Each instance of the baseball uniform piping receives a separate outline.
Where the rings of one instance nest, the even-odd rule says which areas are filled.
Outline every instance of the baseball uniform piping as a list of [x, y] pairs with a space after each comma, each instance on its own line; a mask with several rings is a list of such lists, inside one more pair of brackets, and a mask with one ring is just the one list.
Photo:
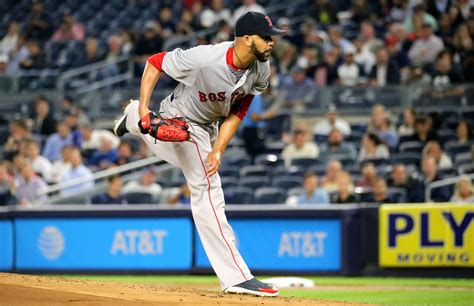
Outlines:
[[242, 270], [236, 260], [233, 252], [223, 233], [222, 228], [218, 219], [214, 206], [212, 202], [210, 190], [211, 188], [210, 180], [207, 176], [207, 171], [201, 156], [199, 148], [196, 142], [192, 139], [190, 140], [195, 144], [200, 161], [206, 176], [206, 178], [208, 185], [208, 195], [211, 206], [216, 220], [222, 237], [228, 247], [231, 254], [234, 262], [240, 271], [245, 280], [248, 280], [245, 276]]

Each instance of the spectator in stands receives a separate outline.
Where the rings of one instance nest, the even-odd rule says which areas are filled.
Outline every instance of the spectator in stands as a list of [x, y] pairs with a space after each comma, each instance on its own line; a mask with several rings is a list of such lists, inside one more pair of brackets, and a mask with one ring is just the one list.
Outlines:
[[82, 158], [81, 153], [78, 148], [72, 148], [70, 155], [71, 168], [67, 171], [63, 175], [60, 180], [61, 182], [66, 183], [68, 181], [81, 178], [85, 182], [78, 184], [62, 189], [62, 193], [65, 195], [72, 194], [78, 194], [82, 192], [86, 192], [90, 190], [94, 187], [94, 182], [93, 175], [90, 169], [85, 166], [82, 162]]
[[376, 132], [379, 138], [385, 143], [392, 149], [396, 148], [399, 142], [399, 136], [395, 130], [392, 126], [389, 118], [388, 117], [383, 120], [380, 120], [380, 124]]
[[219, 21], [217, 25], [217, 32], [213, 40], [212, 41], [214, 44], [232, 40], [234, 36], [233, 29], [226, 21]]
[[209, 7], [204, 10], [203, 11], [200, 16], [200, 23], [202, 27], [207, 28], [211, 27], [215, 25], [220, 21], [225, 21], [227, 22], [231, 20], [231, 11], [224, 6], [224, 2], [221, 0], [212, 0]]
[[89, 161], [88, 165], [92, 167], [93, 169], [102, 170], [106, 169], [116, 164], [118, 160], [118, 152], [116, 148], [115, 149], [113, 143], [108, 137], [104, 137], [100, 139], [100, 144], [99, 149], [95, 151], [92, 155], [91, 159]]
[[53, 41], [68, 41], [72, 40], [79, 41], [83, 41], [85, 37], [86, 30], [83, 24], [76, 22], [74, 15], [67, 13], [62, 18], [62, 22], [58, 29], [54, 33], [51, 39]]
[[389, 55], [387, 48], [381, 46], [376, 51], [376, 56], [377, 60], [376, 65], [374, 65], [370, 73], [369, 77], [371, 85], [375, 86], [398, 85], [400, 82], [400, 70], [398, 66], [395, 61], [390, 60]]
[[357, 24], [362, 22], [362, 21], [370, 19], [371, 15], [371, 11], [368, 4], [366, 0], [354, 0], [349, 10], [350, 16], [351, 21], [352, 21]]
[[176, 29], [176, 24], [174, 19], [173, 18], [173, 12], [170, 6], [162, 6], [159, 11], [159, 18], [156, 20], [160, 23], [161, 27], [161, 33], [163, 37], [164, 38], [168, 38], [172, 36]]
[[435, 18], [426, 12], [424, 5], [421, 3], [416, 5], [415, 5], [412, 10], [412, 14], [406, 18], [404, 25], [406, 29], [409, 33], [414, 32], [416, 20], [421, 20], [419, 21], [423, 24], [427, 24], [431, 25], [432, 29], [436, 32], [438, 28], [438, 24]]
[[324, 53], [323, 57], [323, 61], [316, 66], [315, 71], [314, 78], [315, 84], [319, 87], [323, 87], [328, 85], [332, 85], [336, 82], [338, 78], [338, 73], [337, 66], [338, 56], [334, 50]]
[[388, 147], [384, 144], [376, 134], [372, 133], [368, 133], [363, 136], [362, 141], [362, 145], [357, 158], [359, 162], [363, 162], [364, 160], [371, 159], [388, 159], [390, 155]]
[[338, 175], [342, 172], [342, 167], [341, 163], [337, 160], [330, 160], [327, 164], [325, 176], [323, 176], [321, 184], [322, 187], [329, 192], [336, 190], [338, 187], [338, 183], [337, 179]]
[[121, 53], [125, 55], [129, 55], [133, 53], [135, 46], [136, 41], [136, 37], [134, 32], [130, 30], [124, 30], [121, 34], [122, 40], [122, 44]]
[[194, 20], [194, 16], [190, 10], [183, 10], [181, 14], [181, 18], [179, 21], [176, 25], [175, 35], [186, 35], [193, 34], [194, 32], [193, 24]]
[[473, 141], [473, 131], [472, 127], [468, 121], [464, 120], [463, 120], [459, 122], [459, 123], [456, 130], [457, 140], [455, 141], [459, 144], [463, 144], [462, 145], [470, 143]]
[[47, 139], [43, 149], [42, 155], [48, 159], [53, 162], [61, 158], [61, 151], [63, 146], [68, 145], [73, 145], [73, 136], [69, 127], [65, 121], [61, 121], [57, 123], [56, 128], [57, 132], [49, 136]]
[[337, 192], [331, 201], [331, 203], [339, 204], [343, 204], [358, 203], [360, 198], [353, 192], [354, 184], [353, 186], [351, 175], [347, 172], [343, 171], [337, 175]]
[[432, 74], [432, 84], [434, 88], [432, 92], [432, 97], [439, 99], [443, 102], [446, 102], [449, 98], [449, 101], [456, 103], [458, 100], [464, 93], [464, 88], [461, 86], [454, 86], [463, 82], [463, 78], [462, 74], [453, 68], [452, 60], [452, 56], [448, 50], [444, 50], [440, 52], [436, 58], [435, 68]]
[[357, 187], [368, 188], [372, 188], [377, 178], [377, 172], [375, 167], [373, 163], [371, 162], [367, 162], [362, 164], [361, 171], [361, 178], [356, 181], [355, 186]]
[[424, 23], [422, 29], [420, 38], [415, 41], [409, 51], [408, 55], [411, 62], [415, 65], [421, 66], [434, 63], [435, 60], [439, 52], [440, 52], [444, 49], [444, 45], [441, 39], [433, 34], [433, 29], [431, 23]]
[[82, 135], [80, 132], [79, 126], [80, 124], [79, 120], [80, 116], [80, 112], [76, 109], [71, 109], [65, 116], [64, 120], [68, 126], [71, 131], [72, 137], [73, 145], [77, 147], [81, 147], [82, 143]]
[[108, 181], [107, 192], [95, 195], [92, 198], [92, 204], [128, 204], [125, 196], [122, 192], [122, 178], [118, 175], [112, 175], [108, 177]]
[[31, 162], [34, 171], [38, 174], [47, 182], [51, 182], [51, 175], [52, 165], [50, 161], [46, 158], [40, 155], [40, 148], [38, 144], [33, 140], [25, 140], [26, 146], [26, 156]]
[[335, 128], [329, 134], [327, 143], [322, 144], [320, 157], [322, 160], [337, 159], [351, 159], [356, 160], [356, 150], [352, 144], [344, 141], [344, 136], [339, 130]]
[[444, 170], [445, 169], [450, 169], [453, 167], [453, 163], [451, 159], [447, 154], [443, 152], [439, 142], [435, 141], [429, 141], [425, 146], [422, 152], [422, 156], [425, 160], [428, 156], [434, 158], [437, 164], [438, 169]]
[[294, 130], [293, 134], [292, 143], [286, 146], [283, 150], [281, 154], [287, 166], [291, 165], [291, 161], [294, 159], [303, 158], [317, 158], [319, 155], [319, 147], [315, 143], [308, 141], [308, 133], [305, 127], [302, 126]]
[[64, 174], [71, 170], [71, 163], [70, 161], [72, 152], [74, 147], [66, 145], [62, 148], [61, 153], [61, 159], [58, 160], [53, 163], [51, 168], [50, 175], [50, 182], [53, 183], [59, 183]]
[[361, 23], [361, 27], [360, 34], [364, 44], [364, 48], [373, 53], [377, 53], [375, 52], [380, 48], [384, 46], [384, 42], [380, 39], [376, 37], [374, 27], [371, 22], [367, 21], [365, 21]]
[[373, 202], [380, 203], [378, 204], [389, 203], [394, 203], [392, 198], [391, 200], [388, 193], [387, 182], [382, 178], [376, 178], [372, 189], [373, 191]]
[[104, 59], [104, 55], [100, 52], [99, 47], [99, 43], [97, 39], [92, 37], [88, 37], [85, 42], [85, 56], [84, 61], [80, 64], [83, 66], [95, 63]]
[[463, 71], [463, 75], [465, 82], [471, 83], [474, 82], [474, 50], [469, 50], [466, 54], [462, 67]]
[[452, 1], [450, 0], [427, 0], [426, 12], [438, 20], [442, 14], [448, 13], [448, 11], [451, 5]]
[[364, 75], [368, 75], [370, 74], [372, 69], [376, 62], [375, 54], [368, 50], [368, 48], [364, 48], [364, 42], [362, 38], [361, 37], [357, 37], [352, 41], [356, 50], [356, 52], [354, 56], [354, 61], [360, 66], [364, 68]]
[[345, 53], [348, 49], [355, 53], [355, 49], [351, 42], [345, 38], [343, 36], [341, 27], [339, 26], [334, 25], [329, 28], [328, 32], [328, 36], [329, 40], [326, 43], [324, 47], [324, 51], [327, 52], [331, 51], [334, 48], [339, 48], [344, 55]]
[[427, 115], [423, 114], [418, 114], [415, 120], [415, 133], [407, 140], [412, 141], [417, 141], [421, 142], [425, 144], [430, 141], [433, 140], [438, 140], [437, 134], [432, 130], [431, 125], [430, 119]]
[[336, 5], [328, 0], [314, 0], [313, 3], [313, 11], [312, 16], [315, 20], [319, 24], [326, 26], [332, 25], [338, 23], [337, 14], [337, 9]]
[[88, 150], [92, 149], [95, 150], [99, 149], [101, 143], [101, 139], [105, 138], [109, 139], [112, 144], [112, 148], [117, 148], [120, 143], [120, 139], [116, 135], [109, 131], [104, 129], [95, 129], [92, 124], [85, 122], [81, 122], [79, 128], [80, 132], [82, 136], [82, 143], [81, 150]]
[[125, 193], [148, 193], [152, 195], [153, 200], [158, 200], [161, 195], [162, 191], [162, 187], [157, 183], [156, 184], [157, 175], [156, 171], [152, 168], [146, 170], [138, 181], [137, 180], [131, 181], [124, 186], [123, 191]]
[[468, 0], [460, 0], [456, 1], [459, 8], [464, 19], [469, 19], [469, 18], [472, 14], [472, 9], [474, 8], [474, 4], [473, 4]]
[[408, 1], [406, 0], [393, 0], [392, 2], [392, 6], [388, 15], [388, 19], [395, 22], [401, 22], [405, 21], [408, 15], [408, 5], [407, 7]]
[[15, 196], [16, 192], [16, 188], [14, 180], [9, 174], [7, 165], [5, 162], [1, 162], [3, 163], [0, 163], [0, 206], [5, 205], [14, 205], [16, 201]]
[[348, 122], [344, 119], [340, 118], [336, 107], [334, 104], [329, 104], [327, 112], [325, 118], [316, 123], [313, 129], [313, 135], [327, 135], [334, 129], [338, 130], [345, 136], [351, 135], [351, 128]]
[[48, 197], [45, 193], [48, 186], [45, 180], [35, 174], [31, 163], [28, 161], [23, 164], [21, 171], [21, 179], [16, 191], [17, 203], [19, 205], [24, 206], [41, 205], [46, 203]]
[[250, 11], [260, 12], [261, 13], [266, 14], [265, 10], [261, 5], [257, 4], [256, 0], [242, 0], [243, 4], [235, 10], [232, 16], [232, 25], [234, 25], [238, 18]]
[[0, 54], [6, 55], [7, 57], [8, 58], [13, 57], [17, 51], [17, 48], [21, 33], [20, 26], [18, 22], [16, 21], [11, 21], [8, 26], [8, 29], [6, 34], [0, 41]]
[[317, 175], [313, 172], [307, 172], [304, 176], [304, 181], [303, 185], [304, 191], [298, 196], [297, 203], [298, 205], [315, 204], [329, 204], [330, 202], [329, 193], [325, 190], [319, 187], [318, 186], [318, 179]]
[[133, 155], [133, 151], [130, 143], [126, 141], [122, 141], [119, 145], [117, 149], [117, 155], [118, 155], [116, 164], [119, 165], [123, 165], [131, 162], [134, 161]]
[[455, 191], [453, 196], [451, 197], [450, 202], [457, 203], [467, 203], [474, 204], [474, 190], [471, 179], [467, 176], [461, 176], [456, 185]]
[[403, 121], [401, 125], [399, 126], [397, 131], [399, 136], [408, 136], [413, 135], [415, 131], [414, 126], [415, 128], [415, 123], [416, 113], [413, 107], [408, 107], [403, 110]]
[[[418, 190], [416, 197], [416, 202], [425, 202], [425, 191], [429, 184], [442, 179], [441, 175], [438, 173], [438, 169], [436, 161], [433, 157], [427, 157], [422, 160], [422, 176], [420, 179], [417, 190]], [[451, 196], [449, 188], [445, 186], [443, 187], [432, 189], [431, 196], [431, 200], [435, 202], [445, 202], [449, 200]]]
[[32, 40], [26, 41], [26, 45], [28, 52], [28, 57], [20, 61], [19, 65], [22, 70], [29, 70], [42, 69], [47, 67], [47, 61], [46, 56], [41, 47], [38, 41]]
[[406, 191], [407, 199], [406, 197], [407, 202], [416, 202], [416, 194], [417, 182], [412, 175], [409, 174], [405, 165], [403, 163], [394, 165], [390, 174], [390, 177], [387, 182], [389, 187], [401, 188]]
[[52, 28], [49, 16], [44, 11], [43, 0], [34, 0], [32, 3], [29, 16], [27, 17], [26, 26], [26, 35], [27, 39], [36, 39], [43, 42], [49, 39], [52, 32]]
[[33, 138], [28, 128], [26, 121], [22, 120], [15, 120], [10, 123], [10, 134], [6, 142], [3, 147], [3, 157], [8, 160], [12, 160], [14, 155], [16, 155], [19, 149], [20, 145], [22, 141], [29, 138]]
[[156, 22], [152, 21], [146, 21], [143, 34], [138, 38], [134, 52], [134, 58], [135, 62], [140, 64], [140, 69], [137, 71], [143, 71], [144, 64], [149, 56], [156, 53], [162, 51], [163, 38], [162, 31], [160, 24]]
[[453, 40], [453, 45], [455, 52], [459, 55], [461, 59], [465, 59], [466, 54], [473, 49], [474, 45], [474, 43], [469, 32], [469, 29], [466, 23], [459, 25], [454, 35]]
[[[0, 77], [5, 76], [7, 75], [8, 59], [8, 55], [0, 53]], [[10, 79], [5, 78], [0, 85], [0, 91], [2, 91], [7, 92], [11, 90], [13, 86], [13, 83], [8, 80]]]
[[50, 103], [45, 96], [40, 96], [35, 99], [34, 103], [35, 111], [34, 117], [32, 117], [32, 132], [43, 137], [48, 136], [52, 134], [56, 131], [56, 121], [53, 114], [50, 109]]
[[286, 107], [290, 108], [294, 110], [303, 110], [308, 107], [308, 106], [314, 98], [314, 87], [313, 83], [306, 75], [306, 70], [303, 68], [296, 65], [290, 70], [290, 76], [287, 76], [283, 81], [281, 87], [282, 91], [285, 92], [284, 96]]
[[167, 203], [170, 204], [180, 204], [187, 205], [191, 204], [190, 195], [190, 190], [186, 182], [180, 187], [180, 188], [179, 192], [175, 195], [168, 199]]
[[344, 55], [344, 62], [337, 68], [337, 72], [340, 85], [345, 86], [354, 86], [360, 83], [360, 79], [363, 75], [363, 68], [358, 65], [354, 60], [354, 56], [356, 52], [355, 47], [348, 47], [343, 51]]

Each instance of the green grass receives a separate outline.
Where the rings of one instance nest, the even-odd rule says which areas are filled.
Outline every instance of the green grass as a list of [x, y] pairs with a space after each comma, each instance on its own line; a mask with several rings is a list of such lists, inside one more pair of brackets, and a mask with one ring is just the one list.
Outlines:
[[[307, 277], [315, 281], [316, 285], [315, 289], [283, 289], [280, 296], [354, 302], [390, 305], [474, 305], [474, 279], [440, 279], [402, 278], [358, 277]], [[68, 275], [64, 277], [106, 281], [151, 284], [202, 284], [218, 287], [218, 282], [215, 276], [135, 276], [131, 275], [117, 276], [98, 276]], [[345, 286], [336, 290], [318, 290], [318, 285], [333, 286]], [[446, 290], [454, 287], [463, 287], [465, 290]], [[395, 286], [409, 287], [406, 291]], [[428, 291], [426, 287], [435, 287]], [[349, 287], [360, 286], [356, 289]], [[388, 286], [385, 290], [382, 286]], [[417, 291], [416, 287], [421, 287]]]

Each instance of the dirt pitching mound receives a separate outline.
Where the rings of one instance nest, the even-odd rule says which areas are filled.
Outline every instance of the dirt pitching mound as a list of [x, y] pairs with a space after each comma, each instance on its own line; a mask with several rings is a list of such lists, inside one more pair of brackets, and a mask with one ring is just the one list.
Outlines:
[[356, 304], [328, 301], [278, 297], [274, 298], [265, 298], [248, 296], [223, 294], [216, 288], [203, 288], [203, 286], [183, 285], [178, 286], [152, 285], [143, 285], [122, 283], [102, 282], [51, 277], [19, 274], [0, 273], [0, 305], [61, 305], [71, 303], [83, 305], [238, 305], [354, 305]]

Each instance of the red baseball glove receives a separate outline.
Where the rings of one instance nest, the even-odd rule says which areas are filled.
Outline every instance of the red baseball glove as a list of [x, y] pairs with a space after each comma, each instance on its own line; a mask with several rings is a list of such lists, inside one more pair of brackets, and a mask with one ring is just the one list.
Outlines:
[[169, 118], [165, 118], [160, 115], [153, 112], [149, 112], [148, 114], [141, 119], [138, 123], [142, 134], [149, 134], [156, 139], [161, 141], [172, 142], [179, 142], [186, 141], [190, 139], [190, 134], [188, 130], [189, 126], [184, 117]]

